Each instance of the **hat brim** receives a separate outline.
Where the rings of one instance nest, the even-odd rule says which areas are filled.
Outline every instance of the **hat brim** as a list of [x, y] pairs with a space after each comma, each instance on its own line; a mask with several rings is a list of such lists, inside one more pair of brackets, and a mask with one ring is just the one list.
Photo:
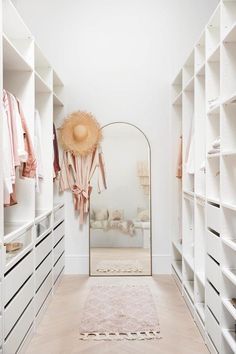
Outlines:
[[[64, 150], [73, 152], [73, 154], [78, 155], [86, 155], [94, 151], [98, 145], [102, 138], [102, 134], [99, 123], [97, 121], [90, 113], [78, 111], [69, 115], [65, 120], [63, 124], [60, 129], [60, 142]], [[73, 134], [74, 129], [78, 124], [86, 126], [88, 132], [87, 136], [83, 141], [79, 141], [75, 139], [74, 132]]]

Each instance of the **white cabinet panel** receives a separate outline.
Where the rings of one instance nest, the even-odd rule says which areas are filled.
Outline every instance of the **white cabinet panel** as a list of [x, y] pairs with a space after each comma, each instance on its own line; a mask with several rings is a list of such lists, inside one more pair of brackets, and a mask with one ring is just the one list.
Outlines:
[[48, 254], [52, 249], [52, 233], [50, 233], [47, 237], [43, 239], [43, 241], [39, 243], [36, 247], [35, 251], [36, 263], [36, 267], [38, 267], [38, 266], [42, 261]]
[[6, 337], [15, 324], [27, 305], [33, 297], [34, 295], [34, 281], [33, 276], [32, 276], [23, 287], [10, 303], [5, 310], [5, 317], [4, 334], [5, 339]]
[[52, 251], [42, 263], [36, 271], [35, 278], [36, 276], [36, 282], [35, 280], [36, 286], [36, 291], [42, 283], [43, 281], [51, 270], [52, 268]]
[[64, 266], [65, 262], [65, 255], [63, 254], [58, 261], [54, 267], [53, 272], [53, 283], [55, 283]]
[[5, 354], [12, 354], [16, 353], [16, 352], [24, 339], [33, 321], [34, 316], [33, 309], [33, 303], [31, 302], [22, 316], [19, 321], [16, 325], [8, 338], [5, 343]]
[[47, 297], [49, 293], [52, 288], [52, 272], [50, 272], [50, 273], [45, 280], [37, 292], [35, 296], [35, 316], [38, 313], [42, 305]]
[[220, 288], [220, 268], [218, 264], [208, 255], [207, 254], [206, 269], [206, 277], [213, 285], [217, 290], [218, 292]]
[[31, 252], [5, 276], [5, 289], [4, 304], [8, 304], [7, 303], [18, 290], [26, 280], [33, 272], [33, 253]]
[[213, 257], [217, 262], [220, 262], [220, 237], [219, 237], [210, 231], [208, 229], [207, 234], [207, 253]]
[[207, 281], [206, 284], [206, 302], [207, 306], [211, 309], [218, 321], [220, 320], [221, 308], [221, 299], [219, 295], [214, 289]]
[[221, 330], [219, 325], [212, 314], [208, 308], [206, 310], [206, 329], [209, 335], [217, 350], [221, 349], [220, 348], [221, 334]]
[[54, 266], [55, 264], [64, 251], [65, 248], [64, 243], [64, 237], [63, 237], [60, 242], [56, 245], [53, 252], [54, 252]]
[[207, 204], [207, 227], [210, 228], [215, 231], [219, 233], [220, 233], [220, 208], [215, 206], [211, 204]]
[[64, 220], [62, 223], [53, 230], [54, 240], [54, 247], [57, 244], [60, 239], [64, 236], [65, 232], [65, 225]]

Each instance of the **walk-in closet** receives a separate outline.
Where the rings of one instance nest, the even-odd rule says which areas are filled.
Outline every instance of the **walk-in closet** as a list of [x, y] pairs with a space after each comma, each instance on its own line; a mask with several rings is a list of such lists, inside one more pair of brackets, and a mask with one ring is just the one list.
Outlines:
[[160, 353], [173, 354], [236, 354], [236, 0], [175, 0], [163, 2], [152, 0], [1, 0], [0, 5], [0, 247], [0, 354], [124, 354]]

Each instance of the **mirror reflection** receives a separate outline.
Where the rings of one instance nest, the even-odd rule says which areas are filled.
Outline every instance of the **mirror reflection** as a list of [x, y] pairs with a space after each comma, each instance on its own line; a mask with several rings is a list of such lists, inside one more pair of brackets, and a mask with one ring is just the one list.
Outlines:
[[107, 189], [100, 194], [97, 193], [96, 178], [92, 180], [93, 193], [91, 194], [90, 205], [90, 275], [96, 275], [108, 276], [115, 275], [151, 275], [151, 228], [150, 205], [150, 152], [149, 145], [145, 136], [137, 127], [124, 123], [114, 123], [103, 127], [103, 138], [102, 146], [105, 160], [107, 183]]

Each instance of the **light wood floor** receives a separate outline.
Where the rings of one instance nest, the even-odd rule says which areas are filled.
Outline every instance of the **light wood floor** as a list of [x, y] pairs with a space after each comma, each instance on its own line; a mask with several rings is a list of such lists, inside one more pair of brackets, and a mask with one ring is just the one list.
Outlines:
[[[91, 256], [90, 255], [91, 263], [91, 275], [99, 275], [110, 276], [111, 274], [102, 273], [97, 271], [98, 266], [100, 262], [105, 260], [109, 261], [113, 261], [120, 260], [130, 261], [134, 260], [139, 262], [143, 269], [141, 273], [133, 272], [128, 273], [128, 275], [151, 275], [151, 260], [150, 249], [138, 248], [130, 248], [90, 248]], [[127, 272], [115, 272], [111, 275], [127, 275]]]
[[[28, 347], [27, 354], [73, 354], [77, 353], [90, 354], [189, 354], [199, 354], [208, 353], [201, 336], [191, 317], [187, 308], [171, 276], [162, 275], [153, 277], [139, 277], [89, 278], [86, 276], [64, 276], [60, 285], [54, 297], [47, 310], [37, 331]], [[96, 284], [112, 284], [117, 282], [138, 283], [144, 283], [148, 284], [153, 294], [155, 300], [159, 315], [162, 339], [155, 341], [121, 341], [101, 342], [91, 341], [87, 342], [78, 340], [78, 328], [84, 301], [86, 299], [90, 286]]]

